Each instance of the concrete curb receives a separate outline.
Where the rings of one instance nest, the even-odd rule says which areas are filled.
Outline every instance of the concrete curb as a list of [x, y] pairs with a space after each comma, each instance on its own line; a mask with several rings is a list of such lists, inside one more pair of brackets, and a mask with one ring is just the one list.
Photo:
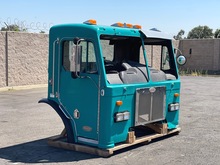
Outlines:
[[21, 90], [31, 89], [40, 88], [44, 88], [48, 87], [48, 84], [38, 84], [36, 85], [30, 85], [18, 86], [4, 87], [0, 88], [0, 92], [6, 91]]

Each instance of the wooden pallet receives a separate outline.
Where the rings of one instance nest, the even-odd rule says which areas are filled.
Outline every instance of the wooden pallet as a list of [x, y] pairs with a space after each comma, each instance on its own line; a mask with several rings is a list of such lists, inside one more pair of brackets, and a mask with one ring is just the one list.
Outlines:
[[101, 149], [94, 147], [81, 144], [75, 144], [66, 142], [65, 130], [59, 135], [51, 137], [48, 140], [48, 145], [59, 148], [87, 153], [104, 157], [108, 157], [114, 153], [114, 151], [115, 151], [128, 147], [141, 143], [148, 143], [152, 140], [157, 138], [172, 134], [178, 134], [181, 130], [181, 128], [177, 128], [172, 130], [168, 130], [167, 128], [167, 124], [149, 124], [142, 128], [141, 129], [149, 128], [155, 131], [154, 132], [153, 134], [147, 135], [139, 137], [136, 137], [134, 131], [128, 132], [128, 136], [126, 142], [124, 143], [119, 144], [112, 148], [106, 149]]

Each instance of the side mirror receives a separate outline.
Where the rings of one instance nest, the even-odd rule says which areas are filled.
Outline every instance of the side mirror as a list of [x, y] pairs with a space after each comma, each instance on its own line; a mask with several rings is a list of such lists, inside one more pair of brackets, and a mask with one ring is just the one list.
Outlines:
[[73, 74], [74, 79], [75, 78], [79, 78], [80, 67], [81, 63], [82, 51], [82, 46], [79, 45], [81, 41], [85, 40], [83, 39], [81, 39], [77, 37], [73, 39], [73, 43], [76, 45], [72, 45], [71, 50], [71, 55], [69, 56], [70, 66], [70, 70]]
[[70, 64], [70, 71], [73, 72], [80, 72], [80, 61], [82, 53], [82, 46], [72, 46], [71, 54], [69, 58]]
[[187, 61], [185, 56], [181, 55], [177, 57], [177, 63], [180, 65], [184, 65], [186, 62]]

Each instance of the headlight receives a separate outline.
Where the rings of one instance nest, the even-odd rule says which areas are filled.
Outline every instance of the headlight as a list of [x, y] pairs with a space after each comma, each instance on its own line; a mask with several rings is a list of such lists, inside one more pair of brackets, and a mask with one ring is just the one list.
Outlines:
[[180, 106], [179, 107], [179, 103], [171, 103], [173, 104], [169, 104], [169, 111], [174, 111], [179, 110]]
[[130, 116], [130, 113], [129, 112], [125, 112], [123, 113], [124, 119], [125, 120], [129, 120]]
[[124, 117], [123, 113], [117, 113], [115, 116], [115, 120], [116, 122], [123, 121]]
[[115, 122], [126, 121], [124, 120], [129, 120], [130, 116], [130, 112], [126, 111], [124, 112], [120, 112], [115, 114]]

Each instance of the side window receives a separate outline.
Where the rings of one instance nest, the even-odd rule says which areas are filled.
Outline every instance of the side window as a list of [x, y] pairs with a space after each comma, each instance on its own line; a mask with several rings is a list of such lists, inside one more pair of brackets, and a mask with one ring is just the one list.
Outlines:
[[108, 61], [113, 61], [114, 57], [114, 45], [113, 44], [111, 45], [109, 40], [102, 40], [104, 39], [100, 40], [100, 41], [102, 48], [103, 54], [103, 58]]
[[70, 56], [71, 56], [73, 52], [72, 53], [73, 49], [72, 48], [74, 44], [73, 45], [73, 41], [64, 41], [62, 47], [63, 45], [63, 66], [66, 71], [70, 71]]
[[[81, 66], [80, 71], [84, 73], [96, 73], [97, 71], [96, 59], [95, 55], [95, 51], [93, 43], [89, 41], [81, 41], [80, 46], [82, 46], [82, 51], [81, 62]], [[74, 44], [73, 41], [64, 41], [62, 47], [63, 45], [63, 61], [62, 59], [64, 69], [67, 71], [70, 71], [70, 58], [73, 53], [73, 48]]]
[[97, 68], [95, 52], [94, 46], [92, 42], [88, 41], [81, 41], [80, 45], [82, 46], [82, 51], [81, 68], [81, 72], [86, 73], [95, 73], [97, 72]]
[[160, 81], [173, 80], [177, 79], [178, 75], [175, 65], [175, 62], [173, 56], [172, 41], [170, 40], [166, 40], [153, 38], [153, 39], [150, 38], [145, 40], [145, 48], [147, 56], [148, 63], [149, 69], [151, 75], [152, 81]]
[[170, 68], [170, 61], [168, 48], [165, 46], [163, 46], [161, 52], [161, 58], [162, 56], [161, 63], [161, 69], [164, 70], [169, 70]]
[[168, 70], [170, 69], [170, 65], [169, 52], [167, 47], [166, 46], [156, 45], [145, 45], [145, 47], [147, 54], [148, 63], [149, 67], [159, 70]]
[[140, 56], [139, 60], [139, 63], [145, 65], [145, 61], [143, 53], [143, 46], [141, 44], [140, 49], [139, 53], [140, 51], [139, 58]]

